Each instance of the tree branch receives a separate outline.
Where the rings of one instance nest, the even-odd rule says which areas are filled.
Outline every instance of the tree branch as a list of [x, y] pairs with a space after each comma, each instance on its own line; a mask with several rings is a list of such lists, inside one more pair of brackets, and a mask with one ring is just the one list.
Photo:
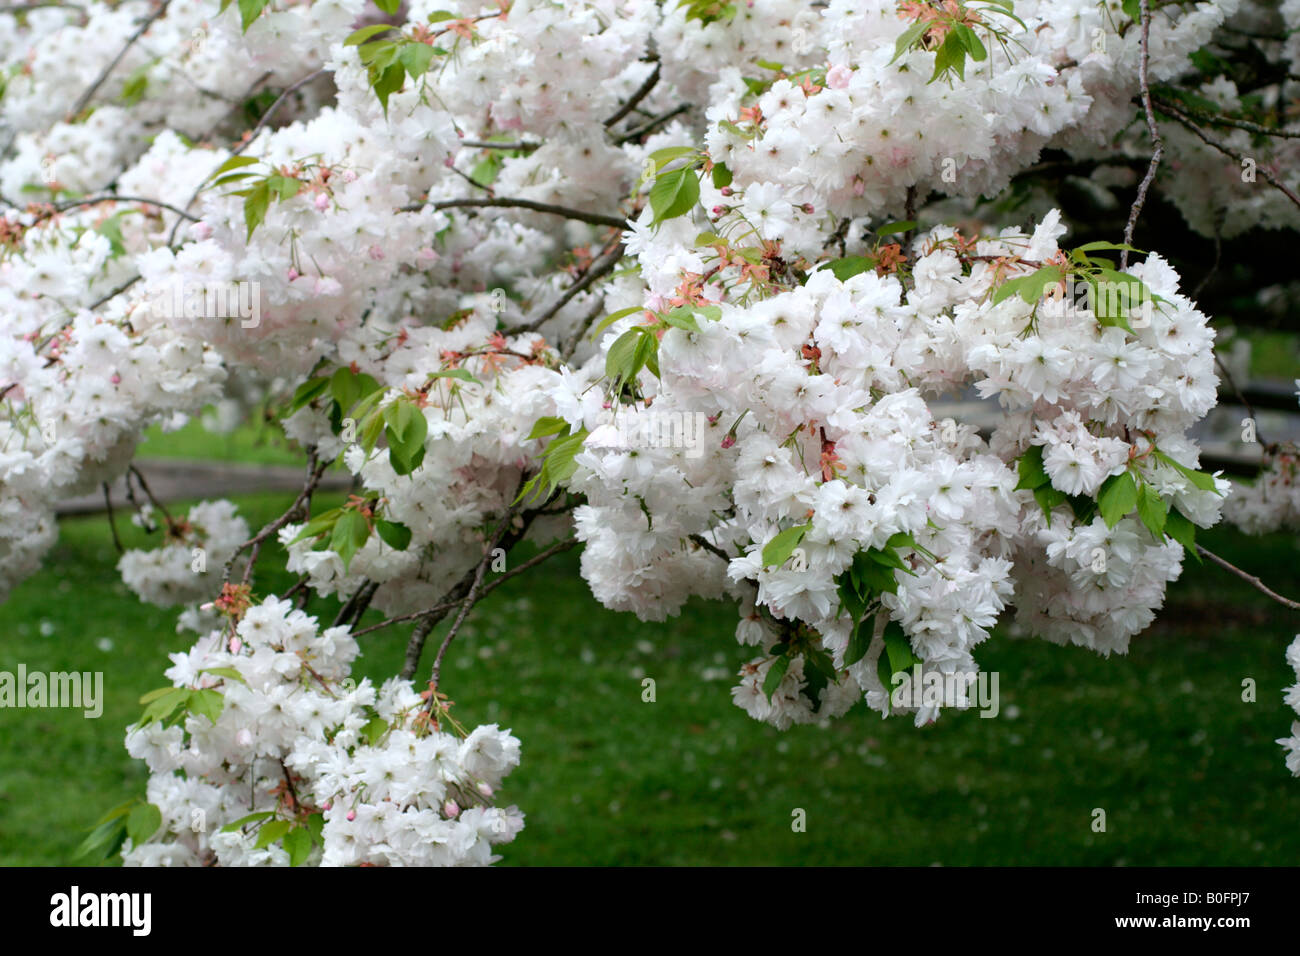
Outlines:
[[[1141, 94], [1148, 130], [1153, 142], [1153, 153], [1146, 173], [1140, 184], [1125, 227], [1124, 244], [1131, 247], [1135, 226], [1145, 201], [1149, 187], [1154, 179], [1164, 151], [1163, 142], [1155, 119], [1148, 79], [1150, 22], [1151, 18], [1150, 0], [1140, 0], [1141, 21], [1139, 75]], [[1121, 253], [1121, 270], [1127, 269], [1129, 252], [1126, 248]]]
[[521, 208], [554, 215], [595, 225], [602, 225], [623, 230], [629, 226], [625, 219], [517, 198], [462, 198], [441, 201], [417, 203], [402, 207], [400, 211], [409, 212], [418, 211], [427, 206], [437, 210], [456, 208]]
[[1251, 575], [1198, 544], [1196, 547], [1199, 554], [1210, 559], [1221, 567], [1239, 577], [1273, 600], [1293, 610], [1300, 610], [1300, 603], [1281, 596], [1266, 586], [1258, 577]]

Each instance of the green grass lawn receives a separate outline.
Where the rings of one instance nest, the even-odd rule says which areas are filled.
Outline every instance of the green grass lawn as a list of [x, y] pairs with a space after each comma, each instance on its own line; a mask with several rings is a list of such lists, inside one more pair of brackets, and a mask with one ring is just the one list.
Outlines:
[[[1281, 690], [1293, 680], [1282, 654], [1300, 621], [1222, 571], [1193, 565], [1171, 591], [1167, 611], [1126, 657], [1105, 660], [1083, 650], [997, 636], [977, 653], [983, 669], [1000, 671], [1002, 715], [993, 720], [956, 712], [919, 731], [906, 718], [885, 721], [861, 706], [828, 727], [799, 727], [783, 733], [752, 721], [730, 701], [731, 674], [750, 655], [733, 640], [734, 610], [701, 601], [667, 624], [644, 624], [598, 607], [578, 575], [576, 555], [568, 554], [502, 587], [477, 609], [444, 666], [443, 678], [462, 722], [498, 722], [521, 738], [524, 758], [502, 793], [527, 813], [527, 828], [503, 853], [508, 864], [1295, 864], [1300, 857], [1300, 781], [1287, 774], [1276, 738], [1286, 734], [1294, 715], [1281, 704]], [[138, 696], [162, 684], [167, 653], [187, 647], [190, 639], [174, 633], [174, 613], [139, 603], [120, 583], [104, 518], [64, 520], [61, 539], [40, 573], [19, 586], [0, 610], [0, 670], [103, 670], [107, 703], [98, 721], [67, 710], [0, 710], [0, 863], [65, 864], [87, 828], [104, 810], [143, 792], [145, 770], [121, 749], [123, 730], [139, 713]], [[1296, 540], [1284, 537], [1249, 539], [1225, 531], [1206, 536], [1207, 546], [1258, 572], [1283, 593], [1300, 594]], [[408, 631], [397, 629], [364, 637], [360, 671], [379, 679], [396, 671]], [[253, 526], [281, 512], [291, 495], [240, 499]], [[260, 566], [259, 592], [281, 591], [290, 584], [273, 549]], [[1242, 703], [1241, 681], [1257, 681], [1258, 703]], [[145, 540], [141, 531], [119, 520], [127, 547]], [[1093, 808], [1107, 810], [1106, 833], [1091, 830]], [[656, 680], [657, 702], [642, 702], [644, 676]], [[807, 832], [791, 832], [794, 809], [806, 810]], [[337, 604], [321, 601], [311, 610], [331, 617]]]

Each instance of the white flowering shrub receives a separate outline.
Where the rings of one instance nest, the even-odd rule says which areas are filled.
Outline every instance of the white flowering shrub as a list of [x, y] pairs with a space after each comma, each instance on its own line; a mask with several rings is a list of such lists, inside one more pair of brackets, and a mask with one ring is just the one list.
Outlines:
[[[1298, 123], [1275, 105], [1300, 53], [1298, 4], [1060, 0], [734, 0], [311, 0], [97, 0], [0, 13], [0, 204], [0, 596], [36, 568], [55, 538], [54, 504], [126, 473], [143, 428], [180, 425], [212, 404], [228, 429], [252, 396], [268, 396], [308, 463], [305, 487], [281, 518], [252, 535], [227, 502], [164, 518], [165, 545], [122, 555], [118, 570], [143, 600], [186, 607], [180, 624], [201, 636], [173, 665], [126, 742], [151, 771], [146, 800], [109, 815], [89, 843], [138, 864], [484, 864], [522, 828], [522, 814], [495, 799], [520, 743], [497, 726], [464, 728], [453, 719], [439, 668], [468, 612], [501, 581], [580, 542], [582, 576], [604, 606], [663, 621], [694, 595], [735, 603], [738, 642], [754, 649], [732, 693], [749, 715], [779, 727], [830, 720], [856, 704], [930, 723], [942, 708], [890, 699], [902, 673], [972, 674], [975, 649], [1001, 620], [1053, 642], [1121, 653], [1153, 619], [1197, 534], [1227, 513], [1253, 531], [1296, 523], [1295, 459], [1276, 447], [1261, 481], [1238, 490], [1202, 462], [1193, 431], [1218, 401], [1213, 329], [1169, 258], [1131, 242], [1150, 189], [1179, 209], [1191, 231], [1221, 240], [1253, 226], [1300, 227]], [[1048, 150], [1089, 171], [1076, 188], [1136, 192], [1111, 240], [1074, 241], [1051, 189], [1021, 180]], [[403, 671], [379, 688], [349, 678], [358, 632], [402, 627], [409, 635]], [[1278, 75], [1244, 91], [1211, 46], [1230, 17], [1247, 26]], [[283, 599], [258, 592], [256, 562], [275, 537], [300, 583]], [[355, 492], [339, 509], [312, 509], [315, 486], [331, 464], [355, 476]], [[981, 422], [935, 414], [933, 405], [966, 394], [983, 400]], [[325, 629], [302, 609], [323, 596], [343, 604]], [[538, 557], [507, 570], [503, 555], [527, 540]], [[998, 214], [1003, 195], [1019, 196], [1036, 215]], [[442, 619], [452, 622], [430, 662], [425, 642]]]

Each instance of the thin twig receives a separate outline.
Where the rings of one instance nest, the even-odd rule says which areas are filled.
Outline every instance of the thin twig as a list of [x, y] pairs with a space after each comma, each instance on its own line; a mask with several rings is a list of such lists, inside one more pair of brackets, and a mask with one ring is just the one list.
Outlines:
[[113, 541], [116, 551], [120, 554], [125, 551], [120, 540], [116, 526], [114, 510], [111, 499], [109, 482], [105, 481], [102, 486], [107, 513]]
[[652, 90], [660, 78], [661, 64], [656, 61], [653, 71], [625, 104], [602, 124], [607, 128], [611, 128], [631, 112]]
[[[1145, 201], [1148, 190], [1154, 179], [1164, 151], [1163, 143], [1154, 115], [1148, 79], [1150, 19], [1150, 0], [1140, 0], [1141, 21], [1139, 75], [1142, 103], [1144, 108], [1148, 130], [1153, 143], [1153, 151], [1147, 171], [1141, 182], [1127, 221], [1124, 234], [1124, 244], [1131, 247], [1135, 226]], [[1127, 269], [1129, 252], [1127, 248], [1121, 251], [1121, 269]]]
[[[580, 542], [571, 538], [557, 543], [517, 567], [506, 572], [486, 584], [479, 594], [481, 600], [506, 581], [541, 563], [554, 555], [574, 547]], [[459, 600], [448, 600], [429, 608], [394, 617], [352, 632], [353, 638], [396, 624], [442, 613], [444, 615], [459, 604]]]
[[584, 274], [566, 290], [554, 304], [536, 318], [516, 327], [506, 330], [505, 335], [510, 336], [533, 332], [552, 318], [577, 295], [585, 290], [613, 269], [622, 258], [620, 237], [604, 253], [590, 264]]
[[250, 549], [249, 560], [241, 579], [241, 585], [247, 585], [263, 544], [269, 537], [302, 514], [302, 509], [310, 499], [329, 464], [329, 460], [319, 461], [317, 448], [313, 446], [309, 449], [308, 475], [305, 485], [289, 508], [281, 516], [262, 528], [256, 535], [240, 545], [226, 562], [223, 572], [223, 585], [229, 581], [235, 561], [241, 553]]
[[153, 198], [108, 194], [104, 195], [63, 202], [38, 215], [33, 223], [35, 225], [58, 214], [74, 208], [108, 202], [140, 203], [165, 209], [193, 222], [199, 222], [198, 218], [177, 207]]
[[466, 198], [417, 203], [402, 207], [401, 211], [408, 212], [418, 211], [427, 206], [436, 210], [455, 208], [521, 208], [559, 216], [596, 225], [608, 226], [622, 230], [627, 228], [628, 224], [625, 219], [517, 198], [495, 197], [497, 198]]
[[162, 0], [157, 10], [148, 16], [137, 30], [127, 41], [111, 62], [107, 64], [89, 88], [85, 90], [68, 115], [69, 121], [81, 113], [112, 72], [125, 56], [130, 49], [149, 28], [155, 22], [165, 14], [170, 0]]
[[493, 149], [507, 151], [521, 151], [526, 152], [538, 149], [543, 144], [534, 142], [522, 141], [505, 142], [501, 141], [486, 141], [465, 139], [460, 141], [458, 145], [462, 147], [485, 149]]
[[[1169, 105], [1163, 105], [1161, 110], [1172, 116], [1180, 123], [1192, 132], [1206, 144], [1235, 160], [1239, 165], [1246, 162], [1246, 158], [1235, 151], [1217, 142], [1208, 136], [1185, 114], [1178, 109]], [[1255, 163], [1254, 166], [1270, 185], [1282, 192], [1293, 204], [1300, 208], [1300, 197], [1271, 173], [1265, 165]]]
[[691, 108], [690, 104], [681, 104], [673, 109], [653, 118], [648, 122], [619, 138], [616, 143], [621, 145], [635, 140], [651, 132], [658, 127], [675, 117], [687, 111]]
[[1210, 559], [1221, 567], [1239, 577], [1273, 600], [1293, 610], [1300, 610], [1300, 603], [1284, 597], [1271, 590], [1257, 577], [1246, 572], [1198, 544], [1196, 547], [1199, 554]]

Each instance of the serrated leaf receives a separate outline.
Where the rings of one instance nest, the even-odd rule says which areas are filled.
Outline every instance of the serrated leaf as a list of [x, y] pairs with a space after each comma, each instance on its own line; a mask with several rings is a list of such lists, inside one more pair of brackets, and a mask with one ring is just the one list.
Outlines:
[[342, 558], [345, 573], [347, 573], [352, 558], [361, 548], [369, 537], [370, 529], [365, 517], [357, 510], [344, 511], [335, 524], [329, 547]]
[[226, 679], [238, 681], [239, 683], [248, 684], [243, 675], [236, 669], [232, 667], [214, 667], [200, 670], [199, 673], [204, 674], [208, 674]]
[[828, 267], [834, 276], [842, 282], [854, 276], [875, 268], [876, 259], [866, 256], [850, 256], [831, 261]]
[[275, 815], [274, 811], [263, 811], [249, 814], [222, 827], [221, 832], [233, 832], [250, 823], [259, 821], [271, 818]]
[[211, 723], [215, 725], [223, 711], [225, 702], [224, 697], [221, 693], [213, 689], [204, 689], [191, 692], [188, 704], [189, 710], [197, 715], [207, 717]]
[[1180, 544], [1186, 552], [1200, 562], [1200, 557], [1197, 551], [1195, 542], [1196, 526], [1179, 511], [1175, 508], [1168, 512], [1164, 530], [1168, 537]]
[[385, 32], [396, 29], [392, 24], [374, 24], [358, 29], [349, 35], [344, 42], [344, 46], [358, 46], [364, 43], [372, 37]]
[[845, 667], [856, 663], [865, 657], [869, 649], [871, 638], [872, 621], [868, 618], [858, 622], [851, 632], [844, 656]]
[[685, 214], [691, 210], [699, 199], [699, 181], [693, 170], [689, 167], [664, 173], [658, 177], [649, 194], [649, 201], [654, 213], [654, 222], [658, 223]]
[[1113, 527], [1136, 507], [1138, 496], [1138, 490], [1131, 472], [1125, 471], [1119, 475], [1111, 476], [1103, 482], [1098, 495], [1098, 505], [1099, 511], [1107, 527]]
[[565, 419], [555, 416], [544, 416], [535, 423], [530, 433], [526, 436], [526, 440], [538, 439], [559, 433], [568, 429], [569, 425]]
[[271, 820], [263, 825], [259, 830], [254, 845], [254, 849], [263, 849], [286, 835], [292, 827], [291, 822], [284, 820]]
[[791, 661], [790, 657], [784, 654], [777, 657], [769, 667], [766, 673], [763, 684], [763, 693], [769, 700], [778, 688], [789, 668]]
[[133, 845], [138, 846], [148, 841], [158, 830], [162, 825], [162, 814], [158, 807], [148, 803], [141, 803], [131, 810], [127, 819], [126, 830], [127, 835], [132, 841]]
[[1018, 460], [1017, 468], [1019, 477], [1019, 481], [1014, 490], [1034, 490], [1050, 483], [1050, 476], [1046, 473], [1043, 461], [1044, 448], [1040, 445], [1031, 445]]
[[383, 541], [395, 550], [404, 551], [410, 544], [412, 533], [410, 529], [403, 524], [382, 519], [375, 519], [375, 530]]
[[811, 522], [781, 531], [766, 543], [763, 548], [761, 558], [764, 567], [781, 566], [789, 559], [803, 538], [812, 527]]
[[895, 61], [919, 41], [930, 25], [927, 21], [921, 21], [907, 28], [897, 39], [894, 54], [890, 63]]
[[304, 825], [294, 828], [284, 835], [283, 842], [283, 847], [289, 855], [289, 862], [291, 867], [296, 867], [308, 858], [312, 850], [313, 840], [311, 833]]
[[1138, 514], [1143, 523], [1157, 540], [1162, 540], [1165, 526], [1167, 522], [1168, 512], [1167, 504], [1155, 490], [1152, 486], [1144, 482], [1139, 486], [1137, 505]]

